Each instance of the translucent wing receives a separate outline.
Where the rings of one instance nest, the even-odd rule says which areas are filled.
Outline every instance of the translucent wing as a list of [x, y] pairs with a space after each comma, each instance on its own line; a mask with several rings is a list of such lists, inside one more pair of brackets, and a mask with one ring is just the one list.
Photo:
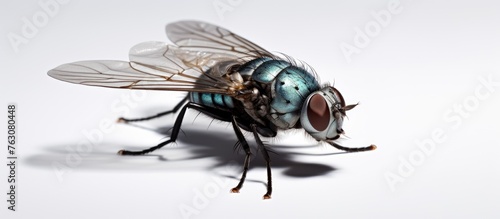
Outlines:
[[242, 59], [246, 59], [246, 60], [264, 56], [270, 57], [274, 57], [272, 54], [259, 46], [240, 36], [226, 29], [207, 23], [196, 21], [181, 21], [173, 23], [166, 26], [166, 31], [168, 38], [180, 48], [184, 50], [199, 51], [206, 51], [216, 53], [223, 53], [232, 55]]
[[162, 42], [146, 42], [134, 46], [130, 51], [130, 62], [122, 61], [103, 60], [85, 61], [64, 64], [53, 69], [47, 73], [52, 77], [64, 81], [72, 83], [94, 86], [135, 89], [156, 90], [191, 91], [228, 94], [233, 96], [235, 87], [241, 87], [240, 83], [231, 81], [230, 77], [223, 75], [226, 72], [218, 73], [214, 73], [208, 69], [223, 62], [230, 62], [236, 64], [241, 64], [236, 57], [227, 54], [198, 51], [188, 51], [179, 49], [176, 46], [168, 45]]

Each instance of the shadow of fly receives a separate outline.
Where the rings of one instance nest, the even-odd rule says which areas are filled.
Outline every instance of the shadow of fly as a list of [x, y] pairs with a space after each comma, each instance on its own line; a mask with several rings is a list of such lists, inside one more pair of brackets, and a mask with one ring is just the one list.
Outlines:
[[278, 130], [302, 129], [319, 142], [323, 142], [343, 151], [352, 152], [374, 150], [376, 145], [354, 148], [344, 147], [335, 142], [344, 132], [342, 126], [346, 111], [353, 109], [357, 104], [347, 105], [339, 91], [331, 85], [320, 85], [313, 69], [308, 65], [282, 54], [273, 54], [240, 36], [218, 26], [198, 21], [180, 21], [166, 25], [166, 32], [173, 45], [162, 42], [145, 42], [132, 47], [129, 54], [130, 61], [97, 60], [75, 62], [61, 65], [49, 71], [48, 75], [56, 79], [72, 83], [94, 86], [130, 89], [180, 91], [188, 92], [187, 96], [171, 110], [148, 117], [133, 119], [120, 117], [119, 122], [128, 123], [149, 120], [173, 113], [178, 113], [169, 139], [155, 146], [139, 151], [119, 150], [118, 155], [144, 155], [176, 141], [187, 109], [193, 109], [218, 120], [231, 123], [238, 140], [235, 146], [244, 150], [245, 156], [242, 175], [238, 184], [231, 189], [231, 193], [238, 193], [242, 187], [249, 167], [251, 152], [249, 145], [241, 130], [252, 133], [260, 152], [265, 160], [267, 169], [267, 191], [262, 198], [270, 200], [272, 191], [272, 181], [269, 151], [268, 147], [262, 142], [261, 137], [276, 137]]

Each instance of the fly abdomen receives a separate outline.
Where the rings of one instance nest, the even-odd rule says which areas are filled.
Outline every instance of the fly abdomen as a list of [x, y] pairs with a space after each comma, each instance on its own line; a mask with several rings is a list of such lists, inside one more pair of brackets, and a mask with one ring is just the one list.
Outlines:
[[218, 109], [226, 111], [233, 109], [234, 107], [233, 99], [229, 96], [220, 94], [205, 93], [195, 92], [191, 92], [190, 95], [190, 100], [195, 103], [209, 107]]

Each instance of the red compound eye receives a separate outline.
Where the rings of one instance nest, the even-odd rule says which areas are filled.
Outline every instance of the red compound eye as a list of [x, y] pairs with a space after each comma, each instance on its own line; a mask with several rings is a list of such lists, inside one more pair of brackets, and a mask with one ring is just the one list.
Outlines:
[[325, 130], [328, 126], [330, 121], [330, 114], [328, 105], [324, 98], [320, 95], [318, 94], [314, 94], [309, 101], [307, 109], [307, 113], [308, 119], [313, 128], [317, 130], [317, 131], [321, 131]]

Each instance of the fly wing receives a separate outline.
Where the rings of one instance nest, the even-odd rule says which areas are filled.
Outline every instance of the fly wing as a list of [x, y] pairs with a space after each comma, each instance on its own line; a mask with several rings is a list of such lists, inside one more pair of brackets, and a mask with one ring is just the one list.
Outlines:
[[274, 57], [270, 52], [244, 38], [224, 28], [207, 23], [198, 21], [180, 21], [166, 25], [166, 31], [168, 38], [180, 48], [184, 50], [199, 51], [206, 51], [216, 53], [223, 53], [232, 55], [241, 59], [248, 60], [263, 56]]
[[180, 49], [176, 46], [168, 45], [162, 42], [147, 42], [136, 45], [132, 48], [129, 55], [130, 61], [101, 60], [85, 61], [64, 64], [49, 71], [48, 74], [52, 77], [67, 82], [86, 85], [106, 87], [151, 90], [194, 91], [198, 92], [217, 93], [232, 95], [234, 94], [234, 87], [241, 87], [241, 85], [234, 83], [230, 78], [220, 74], [215, 75], [207, 73], [207, 70], [221, 61], [230, 60], [236, 60], [234, 56], [221, 53], [214, 53], [199, 51], [188, 51]]

